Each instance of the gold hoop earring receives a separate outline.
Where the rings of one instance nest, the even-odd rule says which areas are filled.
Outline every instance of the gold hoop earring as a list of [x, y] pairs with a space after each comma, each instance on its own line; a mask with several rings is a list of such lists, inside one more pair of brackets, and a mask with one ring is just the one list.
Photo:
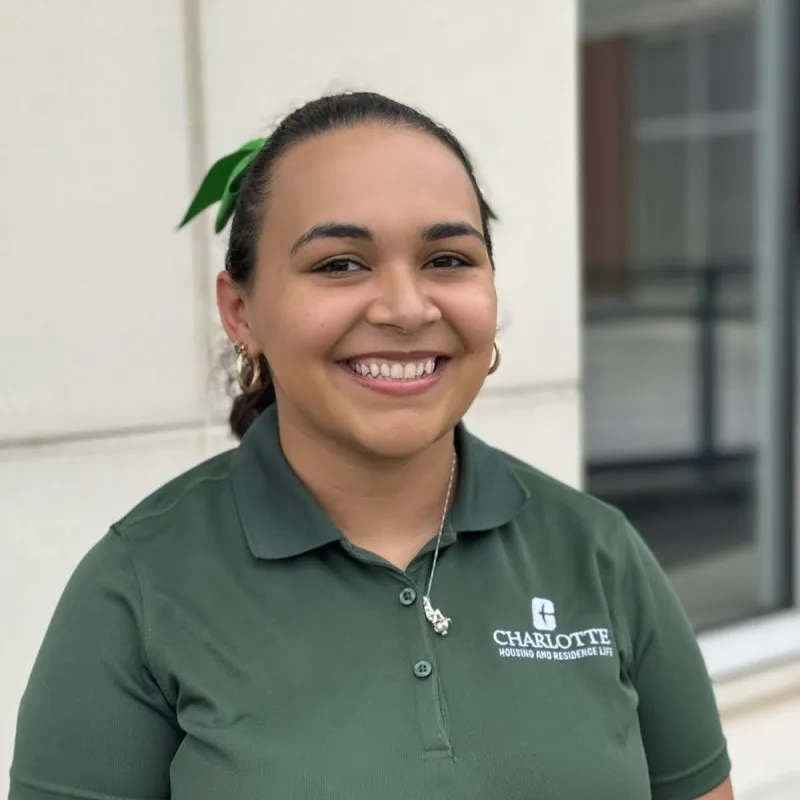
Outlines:
[[496, 339], [493, 344], [493, 355], [488, 372], [488, 375], [492, 375], [496, 372], [500, 365], [501, 361], [501, 354], [499, 346]]
[[242, 391], [247, 394], [256, 391], [261, 386], [261, 358], [251, 358], [248, 356], [246, 346], [240, 342], [234, 343], [234, 348], [237, 355], [236, 366], [237, 381]]

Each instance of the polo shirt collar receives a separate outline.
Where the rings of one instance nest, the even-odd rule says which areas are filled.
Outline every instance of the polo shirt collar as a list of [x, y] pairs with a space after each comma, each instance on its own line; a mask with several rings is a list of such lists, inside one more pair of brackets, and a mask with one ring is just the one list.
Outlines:
[[[261, 413], [243, 438], [232, 457], [231, 479], [234, 496], [248, 545], [256, 557], [270, 560], [294, 557], [344, 538], [292, 469], [284, 455], [279, 441], [277, 411], [274, 405]], [[528, 493], [516, 477], [506, 456], [468, 433], [461, 422], [456, 429], [456, 446], [459, 457], [459, 483], [456, 498], [449, 517], [449, 526], [455, 534], [488, 531], [508, 523], [527, 501]]]

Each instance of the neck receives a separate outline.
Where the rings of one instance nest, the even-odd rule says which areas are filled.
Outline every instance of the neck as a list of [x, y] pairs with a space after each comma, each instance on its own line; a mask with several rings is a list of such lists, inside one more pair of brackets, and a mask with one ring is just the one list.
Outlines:
[[356, 451], [330, 439], [324, 439], [279, 416], [280, 444], [290, 465], [334, 523], [354, 545], [380, 555], [404, 569], [420, 548], [439, 532], [453, 466], [454, 436], [452, 431], [420, 452], [404, 458], [382, 458]]

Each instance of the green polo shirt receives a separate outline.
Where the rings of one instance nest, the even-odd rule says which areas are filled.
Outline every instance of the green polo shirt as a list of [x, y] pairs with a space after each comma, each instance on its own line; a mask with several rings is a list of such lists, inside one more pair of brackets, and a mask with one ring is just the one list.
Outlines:
[[405, 572], [347, 542], [310, 495], [282, 456], [274, 410], [263, 413], [241, 444], [163, 487], [112, 528], [78, 566], [55, 612], [21, 704], [10, 792], [11, 800], [258, 800], [531, 800], [645, 800], [689, 800], [712, 790], [728, 776], [729, 762], [709, 679], [686, 617], [651, 553], [619, 513], [479, 441], [459, 426], [460, 482], [443, 541], [431, 599], [452, 621], [448, 636], [437, 636], [423, 616], [421, 598], [431, 565], [433, 541], [424, 548]]

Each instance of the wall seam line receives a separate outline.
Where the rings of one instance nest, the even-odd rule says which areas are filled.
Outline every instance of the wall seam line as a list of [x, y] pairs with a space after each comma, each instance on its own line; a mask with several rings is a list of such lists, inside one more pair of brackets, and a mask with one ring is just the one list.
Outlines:
[[[187, 118], [187, 142], [189, 185], [186, 206], [207, 172], [208, 162], [204, 68], [202, 49], [202, 26], [200, 0], [183, 0], [183, 33], [185, 98]], [[213, 409], [209, 390], [213, 358], [213, 330], [211, 322], [212, 296], [210, 283], [211, 275], [211, 252], [207, 222], [201, 218], [189, 226], [191, 248], [192, 270], [196, 308], [198, 375], [197, 379], [198, 405], [206, 424], [212, 421]]]

